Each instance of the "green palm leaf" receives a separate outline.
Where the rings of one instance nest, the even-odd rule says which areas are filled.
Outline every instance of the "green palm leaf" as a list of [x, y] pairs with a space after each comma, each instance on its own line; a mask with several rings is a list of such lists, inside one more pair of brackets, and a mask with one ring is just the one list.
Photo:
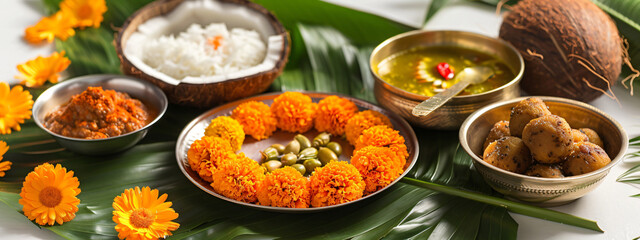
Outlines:
[[[617, 178], [617, 182], [622, 182], [634, 184], [640, 184], [640, 164], [637, 164], [626, 171]], [[629, 145], [632, 147], [636, 147], [640, 146], [640, 136], [638, 136], [631, 139], [630, 140]], [[640, 151], [636, 151], [627, 154], [628, 159], [634, 158], [636, 157], [640, 157]], [[633, 197], [640, 197], [640, 194], [636, 195], [631, 196]]]
[[[147, 137], [135, 147], [123, 153], [104, 157], [90, 157], [77, 155], [63, 149], [49, 136], [31, 121], [24, 124], [21, 132], [0, 137], [12, 147], [4, 158], [14, 162], [13, 168], [0, 183], [0, 201], [19, 211], [18, 196], [24, 176], [42, 162], [60, 163], [77, 174], [82, 187], [80, 210], [74, 220], [63, 225], [46, 228], [67, 239], [112, 239], [116, 234], [111, 216], [113, 198], [127, 188], [135, 186], [150, 186], [168, 194], [180, 216], [177, 220], [181, 226], [172, 239], [229, 239], [233, 238], [336, 239], [350, 238], [357, 239], [385, 238], [400, 239], [515, 239], [518, 226], [504, 207], [515, 203], [490, 196], [498, 197], [471, 166], [471, 158], [458, 146], [457, 133], [416, 129], [420, 142], [420, 159], [408, 176], [419, 181], [411, 183], [401, 182], [372, 199], [327, 212], [299, 215], [272, 213], [249, 209], [220, 200], [205, 193], [189, 182], [177, 168], [174, 154], [175, 140], [184, 125], [202, 111], [171, 106], [164, 118], [151, 128]], [[274, 12], [292, 32], [294, 53], [287, 68], [271, 89], [297, 89], [334, 91], [372, 100], [372, 81], [368, 68], [368, 56], [373, 46], [385, 38], [410, 29], [403, 25], [372, 15], [318, 1], [272, 0], [257, 0]], [[109, 9], [102, 28], [85, 30], [69, 40], [57, 43], [57, 48], [67, 50], [72, 61], [71, 74], [115, 72], [114, 52], [108, 43], [112, 41], [110, 25], [120, 23], [147, 0], [129, 1], [108, 1]], [[477, 200], [493, 199], [502, 204], [498, 207], [451, 195], [445, 195], [419, 185], [425, 183], [430, 186], [443, 187], [455, 195], [475, 194]], [[562, 220], [570, 224], [598, 230], [590, 221], [563, 214]], [[534, 213], [550, 216], [560, 213], [530, 207]], [[44, 0], [49, 12], [55, 11], [58, 0]]]

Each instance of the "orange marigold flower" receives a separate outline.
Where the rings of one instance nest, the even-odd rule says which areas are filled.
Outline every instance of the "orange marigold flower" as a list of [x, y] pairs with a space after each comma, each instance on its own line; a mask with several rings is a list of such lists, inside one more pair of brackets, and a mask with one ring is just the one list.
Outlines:
[[4, 154], [8, 151], [9, 147], [6, 142], [2, 141], [0, 141], [0, 177], [4, 177], [5, 176], [5, 172], [11, 169], [12, 162], [8, 161], [2, 161], [3, 157]]
[[213, 181], [211, 185], [215, 192], [235, 200], [249, 203], [253, 203], [257, 201], [257, 197], [256, 193], [259, 186], [265, 177], [265, 169], [262, 167], [255, 161], [247, 157], [241, 152], [236, 158], [230, 159], [227, 161], [220, 162], [216, 170], [212, 175]]
[[396, 131], [389, 127], [385, 125], [378, 125], [365, 130], [361, 134], [356, 141], [355, 150], [368, 146], [388, 147], [399, 155], [405, 159], [409, 156], [405, 143], [405, 139]]
[[358, 113], [348, 120], [345, 128], [345, 132], [347, 140], [354, 146], [357, 139], [362, 133], [362, 131], [374, 126], [381, 125], [385, 125], [391, 127], [393, 127], [388, 117], [381, 113], [373, 110], [366, 110]]
[[277, 126], [281, 129], [290, 132], [296, 132], [303, 133], [309, 130], [313, 127], [313, 121], [316, 115], [317, 104], [313, 103], [310, 97], [298, 92], [285, 92], [274, 99], [271, 109], [277, 120]]
[[311, 205], [314, 207], [320, 207], [334, 205], [356, 200], [362, 197], [365, 189], [365, 183], [361, 175], [355, 167], [348, 163], [340, 161], [333, 161], [320, 168], [316, 168], [310, 178], [310, 183]]
[[300, 208], [308, 208], [310, 200], [309, 187], [309, 180], [292, 167], [285, 167], [276, 170], [267, 175], [260, 185], [260, 187], [257, 192], [257, 197], [261, 205], [277, 207]]
[[235, 155], [228, 141], [219, 137], [203, 136], [202, 138], [197, 140], [192, 143], [187, 153], [188, 162], [192, 170], [198, 173], [203, 180], [210, 182], [212, 182], [212, 171], [215, 171], [220, 162], [228, 160], [235, 157]]
[[127, 189], [119, 196], [116, 196], [112, 205], [114, 209], [112, 219], [116, 224], [115, 229], [118, 233], [119, 239], [132, 239], [147, 240], [163, 238], [172, 235], [171, 231], [177, 230], [180, 225], [172, 221], [178, 218], [179, 214], [171, 208], [173, 202], [166, 202], [168, 195], [163, 193], [160, 197], [157, 189], [152, 190], [148, 187], [139, 188], [138, 187]]
[[270, 107], [262, 102], [250, 101], [251, 102], [242, 103], [233, 110], [231, 117], [239, 122], [243, 127], [245, 134], [250, 135], [257, 140], [267, 139], [276, 129], [277, 121], [270, 109]]
[[363, 177], [366, 185], [365, 194], [369, 194], [385, 187], [398, 178], [402, 174], [405, 163], [405, 159], [397, 155], [394, 151], [389, 148], [385, 147], [368, 146], [355, 151], [350, 163], [360, 172]]
[[358, 107], [350, 100], [336, 96], [330, 96], [319, 101], [315, 122], [315, 129], [320, 132], [328, 132], [335, 136], [340, 136], [344, 134], [347, 121], [358, 112]]
[[226, 116], [219, 116], [212, 120], [209, 126], [205, 130], [205, 136], [215, 136], [227, 140], [230, 144], [234, 152], [240, 150], [242, 145], [244, 141], [245, 135], [242, 125], [237, 121], [230, 117]]
[[23, 90], [22, 86], [16, 86], [10, 89], [8, 84], [0, 81], [0, 134], [10, 134], [12, 127], [16, 132], [21, 130], [20, 124], [24, 123], [24, 120], [31, 118], [31, 109], [34, 102], [31, 94], [27, 91]]
[[26, 41], [32, 44], [38, 44], [45, 40], [49, 42], [53, 42], [54, 38], [56, 37], [64, 41], [69, 37], [75, 35], [75, 31], [72, 27], [76, 24], [74, 18], [67, 13], [60, 11], [49, 17], [44, 17], [36, 24], [27, 28], [25, 31], [25, 35], [24, 37]]
[[30, 220], [34, 220], [40, 225], [52, 225], [55, 223], [61, 224], [72, 220], [78, 210], [78, 205], [81, 201], [76, 197], [80, 192], [78, 177], [73, 177], [74, 171], [68, 171], [58, 163], [55, 167], [47, 162], [38, 166], [31, 172], [26, 177], [20, 194], [21, 198], [19, 202], [23, 207], [23, 212]]
[[22, 74], [14, 77], [23, 81], [20, 83], [30, 87], [37, 87], [43, 85], [48, 80], [52, 83], [57, 83], [59, 79], [59, 73], [65, 70], [71, 63], [69, 59], [65, 57], [65, 51], [61, 51], [60, 53], [54, 52], [50, 57], [42, 57], [40, 56], [35, 59], [26, 62], [17, 66], [18, 71]]
[[81, 28], [94, 26], [94, 28], [98, 28], [103, 20], [103, 15], [107, 10], [107, 8], [105, 0], [65, 0], [60, 3], [60, 11], [65, 12], [71, 16], [75, 19], [74, 27], [81, 27]]

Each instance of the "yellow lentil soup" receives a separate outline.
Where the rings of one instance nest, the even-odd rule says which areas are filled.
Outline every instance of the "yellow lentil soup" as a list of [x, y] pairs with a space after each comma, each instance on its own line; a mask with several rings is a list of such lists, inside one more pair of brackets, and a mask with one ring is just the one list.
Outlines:
[[493, 77], [482, 83], [471, 85], [458, 95], [471, 95], [486, 92], [497, 88], [505, 84], [514, 79], [515, 75], [513, 71], [508, 67], [504, 61], [495, 56], [475, 50], [456, 46], [444, 46], [426, 46], [418, 47], [390, 56], [379, 63], [374, 69], [383, 80], [392, 85], [401, 89], [417, 94], [428, 96], [432, 96], [455, 84], [460, 80], [454, 76], [465, 68], [480, 65], [484, 65], [492, 67], [495, 73]]

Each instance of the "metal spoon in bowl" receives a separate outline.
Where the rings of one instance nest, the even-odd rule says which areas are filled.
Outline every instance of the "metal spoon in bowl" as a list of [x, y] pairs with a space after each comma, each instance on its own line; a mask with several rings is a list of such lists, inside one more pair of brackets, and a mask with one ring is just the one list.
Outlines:
[[413, 108], [412, 113], [415, 116], [426, 116], [443, 105], [471, 84], [476, 84], [484, 82], [493, 76], [494, 72], [492, 68], [485, 66], [476, 66], [463, 69], [456, 77], [460, 79], [460, 81], [452, 86], [420, 103]]

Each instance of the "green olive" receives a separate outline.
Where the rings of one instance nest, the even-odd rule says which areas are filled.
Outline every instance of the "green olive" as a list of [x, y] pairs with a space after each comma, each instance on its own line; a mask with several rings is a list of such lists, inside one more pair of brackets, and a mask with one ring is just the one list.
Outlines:
[[293, 140], [285, 147], [284, 154], [290, 153], [297, 154], [299, 153], [301, 148], [300, 149], [300, 144], [298, 141], [294, 140]]
[[278, 154], [284, 154], [285, 148], [285, 146], [281, 144], [275, 144], [271, 145], [271, 147], [276, 149], [278, 152]]
[[278, 159], [278, 152], [275, 148], [271, 147], [269, 147], [262, 151], [261, 152], [261, 153], [263, 161], [276, 160]]
[[304, 149], [309, 148], [312, 146], [311, 141], [305, 136], [301, 134], [299, 134], [295, 136], [294, 139], [300, 143], [300, 149]]
[[305, 160], [303, 164], [306, 170], [306, 172], [311, 173], [316, 169], [314, 168], [321, 167], [322, 165], [322, 163], [317, 159], [307, 159], [309, 160]]
[[304, 165], [300, 164], [294, 164], [289, 167], [291, 167], [298, 171], [302, 175], [304, 175], [306, 173], [306, 169]]
[[281, 159], [282, 164], [287, 165], [285, 166], [290, 166], [296, 164], [297, 160], [297, 156], [296, 155], [292, 153], [288, 153], [288, 154], [283, 155]]
[[298, 158], [299, 160], [303, 160], [314, 159], [318, 157], [318, 151], [316, 148], [310, 147], [303, 150], [299, 153]]
[[328, 148], [332, 150], [336, 155], [340, 156], [342, 152], [342, 148], [340, 144], [336, 142], [330, 142], [325, 146]]
[[282, 167], [282, 163], [279, 161], [275, 160], [271, 160], [263, 164], [263, 165], [267, 170], [268, 172], [272, 172]]
[[330, 134], [326, 132], [322, 132], [315, 137], [313, 141], [313, 147], [317, 147], [315, 148], [326, 146], [326, 144], [330, 142], [331, 134]]
[[338, 156], [330, 149], [322, 146], [318, 152], [318, 158], [322, 164], [322, 166], [323, 166], [332, 161], [336, 161], [338, 160]]

